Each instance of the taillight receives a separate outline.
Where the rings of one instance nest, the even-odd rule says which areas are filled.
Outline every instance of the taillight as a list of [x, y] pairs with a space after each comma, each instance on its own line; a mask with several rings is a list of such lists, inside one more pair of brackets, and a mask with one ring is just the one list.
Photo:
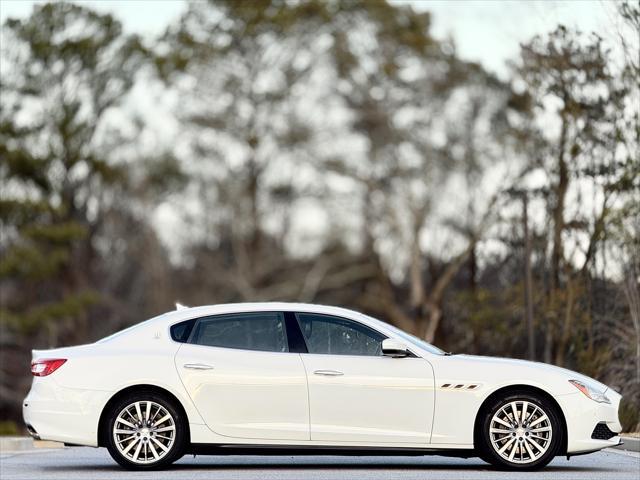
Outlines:
[[31, 371], [32, 375], [37, 376], [48, 376], [62, 366], [67, 360], [65, 359], [38, 359], [40, 360], [33, 361], [31, 365]]

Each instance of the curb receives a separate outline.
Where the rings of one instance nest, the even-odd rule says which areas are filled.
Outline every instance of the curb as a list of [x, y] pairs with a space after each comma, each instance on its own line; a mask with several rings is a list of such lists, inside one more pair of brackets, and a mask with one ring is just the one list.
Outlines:
[[3, 453], [25, 451], [40, 449], [50, 449], [63, 448], [64, 444], [59, 442], [35, 440], [29, 437], [0, 437], [0, 452]]
[[640, 452], [640, 437], [630, 437], [622, 436], [621, 438], [624, 443], [623, 445], [618, 445], [611, 448], [633, 452]]

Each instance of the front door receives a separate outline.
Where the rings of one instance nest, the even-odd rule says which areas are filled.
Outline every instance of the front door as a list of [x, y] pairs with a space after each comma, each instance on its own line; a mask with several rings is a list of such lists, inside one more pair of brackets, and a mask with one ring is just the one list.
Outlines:
[[283, 313], [278, 312], [253, 312], [247, 313], [219, 315], [198, 319], [188, 342], [182, 345], [175, 358], [175, 364], [184, 385], [196, 407], [210, 429], [220, 435], [244, 439], [309, 440], [309, 420], [307, 386], [305, 371], [299, 353], [289, 353], [287, 334]]
[[429, 444], [434, 406], [434, 379], [431, 366], [425, 359], [416, 357], [394, 358], [382, 356], [381, 344], [385, 336], [367, 326], [355, 321], [339, 317], [308, 313], [297, 313], [296, 316], [306, 342], [309, 353], [301, 354], [308, 377], [310, 410], [311, 440], [331, 442], [348, 442], [362, 444]]

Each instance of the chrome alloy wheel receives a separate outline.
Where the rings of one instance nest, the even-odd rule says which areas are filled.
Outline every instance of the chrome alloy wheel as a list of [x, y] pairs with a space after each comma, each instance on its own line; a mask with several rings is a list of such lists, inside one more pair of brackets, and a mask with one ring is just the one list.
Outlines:
[[122, 409], [115, 420], [113, 428], [113, 437], [119, 453], [128, 460], [140, 464], [149, 464], [157, 462], [170, 451], [175, 441], [176, 429], [175, 421], [171, 414], [160, 404], [150, 401], [137, 401]]
[[545, 454], [551, 444], [553, 432], [550, 419], [545, 411], [539, 406], [529, 402], [516, 400], [502, 406], [493, 416], [490, 423], [490, 436], [492, 447], [502, 458], [510, 462], [520, 464], [532, 463]]

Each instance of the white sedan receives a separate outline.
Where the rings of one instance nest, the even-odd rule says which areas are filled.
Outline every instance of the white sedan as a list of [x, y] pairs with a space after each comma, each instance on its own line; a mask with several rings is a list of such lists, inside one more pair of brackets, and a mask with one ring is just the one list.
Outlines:
[[528, 469], [542, 468], [557, 455], [569, 456], [592, 452], [618, 444], [621, 427], [617, 416], [621, 395], [601, 383], [577, 373], [541, 363], [479, 356], [451, 355], [382, 321], [342, 308], [304, 304], [256, 303], [181, 308], [141, 323], [90, 345], [33, 352], [33, 384], [22, 408], [25, 422], [33, 437], [72, 444], [107, 448], [115, 461], [129, 469], [150, 469], [168, 466], [186, 453], [234, 454], [243, 453], [268, 453], [425, 455], [432, 453], [481, 458], [501, 468]]

